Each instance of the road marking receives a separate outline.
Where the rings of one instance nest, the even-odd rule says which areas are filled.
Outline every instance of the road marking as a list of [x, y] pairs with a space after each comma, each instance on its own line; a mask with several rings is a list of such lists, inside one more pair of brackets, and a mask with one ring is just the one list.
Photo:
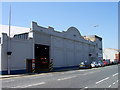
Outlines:
[[119, 74], [117, 73], [113, 75], [113, 77]]
[[38, 83], [30, 85], [28, 85], [21, 88], [24, 88], [34, 86], [45, 84], [45, 82], [40, 82], [42, 83]]
[[109, 85], [109, 89], [111, 86], [112, 85]]
[[110, 78], [108, 77], [106, 78], [101, 80], [95, 83], [98, 84]]
[[38, 83], [29, 85], [23, 86], [11, 87], [14, 88], [25, 88], [29, 87], [34, 86], [45, 84], [45, 82], [42, 82]]
[[112, 83], [115, 84], [115, 83], [116, 82]]
[[87, 88], [89, 87], [84, 87]]
[[84, 89], [80, 89], [83, 90], [89, 88], [87, 87], [82, 88]]
[[77, 76], [74, 76], [70, 77], [58, 79], [56, 80], [60, 80], [58, 81], [63, 80], [70, 79], [75, 77]]
[[118, 83], [118, 80], [117, 81]]

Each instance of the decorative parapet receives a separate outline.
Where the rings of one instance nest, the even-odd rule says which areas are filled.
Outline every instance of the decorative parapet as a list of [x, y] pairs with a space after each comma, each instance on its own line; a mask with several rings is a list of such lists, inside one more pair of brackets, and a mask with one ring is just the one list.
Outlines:
[[38, 33], [43, 33], [57, 37], [60, 37], [66, 39], [64, 38], [69, 39], [77, 41], [81, 41], [79, 42], [83, 41], [81, 42], [95, 45], [94, 40], [94, 38], [88, 39], [87, 39], [83, 37], [82, 37], [80, 32], [77, 28], [73, 27], [69, 27], [66, 31], [58, 32], [60, 31], [55, 31], [53, 27], [48, 26], [48, 28], [43, 27], [38, 25], [37, 22], [32, 21], [31, 27], [31, 31], [40, 32]]

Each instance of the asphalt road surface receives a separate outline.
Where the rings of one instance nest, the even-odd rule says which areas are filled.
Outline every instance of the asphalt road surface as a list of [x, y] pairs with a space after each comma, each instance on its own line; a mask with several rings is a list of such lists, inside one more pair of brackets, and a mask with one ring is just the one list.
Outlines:
[[83, 69], [67, 71], [59, 72], [46, 73], [34, 75], [26, 76], [17, 77], [5, 79], [0, 79], [0, 80], [2, 83], [2, 88], [79, 88], [79, 90], [83, 90], [89, 88], [112, 88], [111, 90], [116, 88], [117, 89], [119, 84], [118, 83], [118, 65], [113, 65], [109, 66], [103, 67], [88, 69]]

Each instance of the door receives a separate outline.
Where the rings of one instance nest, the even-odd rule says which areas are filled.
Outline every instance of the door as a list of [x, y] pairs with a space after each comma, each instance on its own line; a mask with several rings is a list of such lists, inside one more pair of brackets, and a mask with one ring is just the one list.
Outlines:
[[27, 73], [32, 73], [32, 59], [27, 59], [26, 63], [27, 65], [26, 64], [27, 68]]
[[35, 70], [36, 72], [40, 72], [49, 71], [49, 46], [37, 44], [35, 44]]

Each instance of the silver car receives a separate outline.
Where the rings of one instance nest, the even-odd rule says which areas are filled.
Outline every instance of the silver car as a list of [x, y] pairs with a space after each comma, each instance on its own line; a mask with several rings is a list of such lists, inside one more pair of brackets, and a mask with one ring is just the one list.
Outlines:
[[98, 61], [98, 65], [99, 67], [103, 67], [104, 65], [105, 64], [101, 61]]
[[98, 67], [98, 63], [96, 61], [92, 61], [91, 66], [91, 67], [95, 68], [93, 67]]

